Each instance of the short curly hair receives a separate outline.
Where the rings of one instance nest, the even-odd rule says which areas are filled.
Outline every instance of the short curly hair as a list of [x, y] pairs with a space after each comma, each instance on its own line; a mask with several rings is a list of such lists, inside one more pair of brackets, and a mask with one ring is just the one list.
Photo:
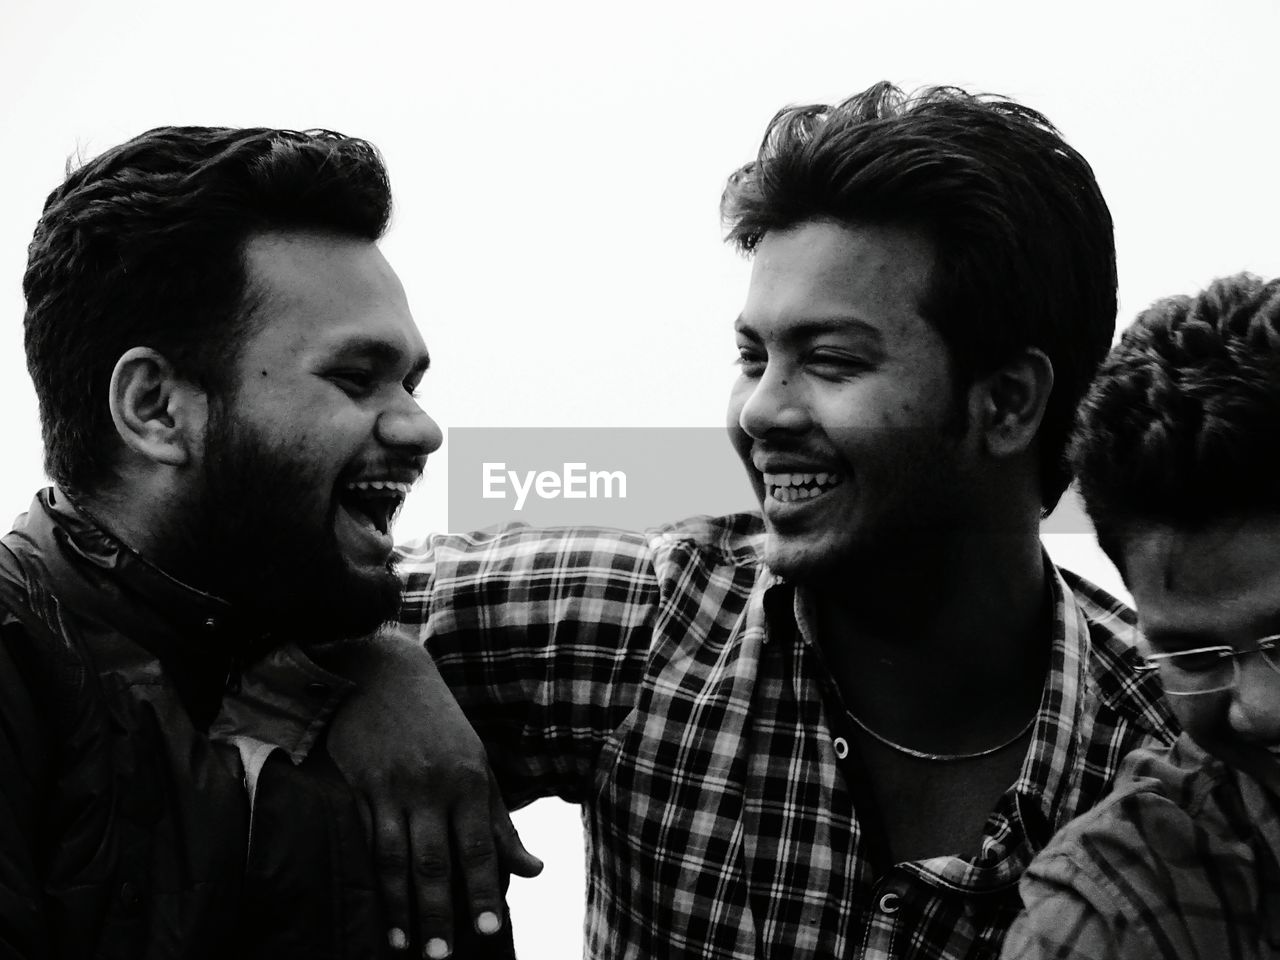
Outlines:
[[295, 131], [264, 128], [167, 127], [150, 130], [72, 170], [47, 199], [30, 245], [23, 285], [26, 302], [24, 329], [27, 360], [39, 401], [47, 473], [64, 488], [89, 492], [110, 478], [119, 447], [106, 398], [116, 359], [133, 346], [149, 346], [161, 352], [183, 376], [214, 392], [225, 389], [231, 366], [251, 322], [255, 298], [246, 276], [243, 245], [256, 233], [287, 230], [319, 231], [376, 241], [384, 232], [392, 210], [389, 180], [379, 152], [368, 142], [325, 130]]
[[756, 159], [731, 175], [720, 203], [729, 241], [748, 254], [766, 233], [814, 220], [917, 227], [936, 245], [937, 265], [920, 311], [947, 345], [960, 391], [1000, 367], [1028, 346], [1041, 349], [1053, 364], [1055, 380], [1038, 436], [1042, 504], [1051, 510], [1071, 480], [1065, 453], [1075, 409], [1115, 333], [1117, 279], [1112, 218], [1090, 166], [1041, 113], [1000, 96], [971, 94], [956, 87], [931, 87], [909, 94], [884, 81], [838, 104], [790, 107], [779, 112], [769, 125]]
[[1123, 546], [1132, 531], [1161, 524], [1189, 530], [1234, 517], [1280, 513], [1280, 299], [1280, 279], [1268, 281], [1243, 273], [1217, 280], [1196, 297], [1178, 296], [1159, 300], [1140, 315], [1108, 355], [1080, 408], [1070, 454], [1085, 505], [1104, 550], [1124, 575]]

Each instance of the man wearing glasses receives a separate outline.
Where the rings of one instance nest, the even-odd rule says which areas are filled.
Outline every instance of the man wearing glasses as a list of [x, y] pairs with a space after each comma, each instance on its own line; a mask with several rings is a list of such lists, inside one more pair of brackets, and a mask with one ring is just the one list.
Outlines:
[[1082, 407], [1073, 457], [1081, 489], [1100, 541], [1133, 594], [1147, 648], [1146, 669], [1157, 673], [1184, 734], [1171, 749], [1140, 749], [1130, 757], [1112, 798], [1065, 829], [1036, 859], [1021, 883], [1026, 909], [1005, 943], [1006, 958], [1231, 958], [1280, 956], [1280, 488], [1274, 476], [1280, 425], [1280, 284], [1243, 274], [1216, 282], [1198, 296], [1163, 299], [1142, 314], [1114, 348]]

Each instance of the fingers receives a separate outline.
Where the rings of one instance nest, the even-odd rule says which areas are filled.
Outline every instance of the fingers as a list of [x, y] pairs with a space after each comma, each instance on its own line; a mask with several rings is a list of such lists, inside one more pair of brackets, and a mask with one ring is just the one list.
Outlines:
[[398, 808], [384, 807], [373, 812], [373, 839], [375, 872], [382, 895], [388, 926], [388, 944], [393, 950], [402, 951], [410, 947], [408, 933], [411, 929], [410, 876], [408, 860], [409, 838], [404, 819]]
[[[490, 823], [488, 797], [483, 795], [474, 802], [462, 802], [454, 808], [452, 827], [458, 867], [467, 895], [467, 911], [477, 932], [487, 935], [500, 931], [504, 909], [503, 892], [498, 853], [495, 843], [495, 835]], [[481, 777], [480, 781], [488, 790], [488, 777]]]
[[490, 823], [500, 863], [512, 874], [526, 878], [536, 877], [544, 867], [544, 863], [524, 846], [498, 790], [496, 780], [490, 772]]
[[466, 914], [479, 934], [487, 936], [501, 932], [505, 913], [503, 864], [523, 876], [533, 876], [542, 870], [542, 862], [525, 849], [502, 802], [494, 779], [486, 770], [463, 768], [452, 778], [451, 804], [414, 805], [407, 814], [419, 942], [424, 944], [424, 955], [432, 960], [445, 957], [453, 945], [455, 889], [460, 881], [466, 893]]
[[452, 866], [447, 816], [439, 809], [417, 807], [409, 815], [409, 840], [411, 844], [413, 877], [417, 910], [419, 943], [423, 944], [423, 956], [433, 960], [439, 960], [450, 955], [453, 944], [453, 915]]

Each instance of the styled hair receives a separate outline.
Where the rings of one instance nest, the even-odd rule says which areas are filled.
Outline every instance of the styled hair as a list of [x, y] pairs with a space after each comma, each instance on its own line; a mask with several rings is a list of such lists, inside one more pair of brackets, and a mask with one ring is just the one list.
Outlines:
[[1065, 454], [1076, 406], [1114, 335], [1117, 283], [1112, 219], [1089, 165], [1042, 114], [1004, 98], [971, 94], [954, 87], [932, 87], [909, 94], [884, 81], [838, 104], [783, 108], [770, 122], [756, 159], [730, 176], [720, 206], [730, 242], [749, 255], [766, 233], [817, 220], [919, 229], [934, 245], [936, 258], [930, 287], [918, 309], [946, 343], [960, 391], [1030, 347], [1041, 349], [1053, 364], [1055, 379], [1037, 439], [1042, 503], [1050, 510], [1071, 479]]
[[383, 161], [372, 144], [325, 130], [298, 131], [255, 128], [164, 127], [151, 130], [80, 165], [49, 196], [31, 242], [23, 285], [26, 302], [24, 337], [28, 367], [38, 396], [47, 473], [64, 488], [88, 491], [110, 478], [119, 446], [107, 404], [109, 383], [116, 360], [131, 347], [146, 346], [161, 352], [180, 375], [215, 393], [226, 390], [240, 344], [251, 329], [255, 297], [246, 273], [245, 244], [252, 236], [273, 231], [315, 231], [372, 240], [382, 236], [391, 214], [390, 186]]
[[1178, 296], [1159, 300], [1141, 314], [1108, 355], [1080, 408], [1071, 453], [1082, 497], [1103, 549], [1122, 572], [1122, 548], [1130, 532], [1159, 524], [1190, 530], [1221, 520], [1254, 514], [1280, 514], [1280, 308], [1280, 279], [1267, 282], [1245, 273], [1217, 280], [1196, 297]]

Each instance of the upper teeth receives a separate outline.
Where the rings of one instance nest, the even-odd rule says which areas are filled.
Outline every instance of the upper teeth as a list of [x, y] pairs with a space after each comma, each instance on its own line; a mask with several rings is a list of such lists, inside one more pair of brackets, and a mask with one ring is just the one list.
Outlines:
[[364, 491], [377, 490], [385, 490], [407, 495], [412, 487], [410, 483], [387, 480], [370, 480], [347, 483], [347, 489]]
[[762, 474], [766, 486], [775, 487], [782, 487], [799, 486], [815, 482], [819, 485], [834, 484], [840, 482], [841, 476], [836, 473], [766, 473]]

